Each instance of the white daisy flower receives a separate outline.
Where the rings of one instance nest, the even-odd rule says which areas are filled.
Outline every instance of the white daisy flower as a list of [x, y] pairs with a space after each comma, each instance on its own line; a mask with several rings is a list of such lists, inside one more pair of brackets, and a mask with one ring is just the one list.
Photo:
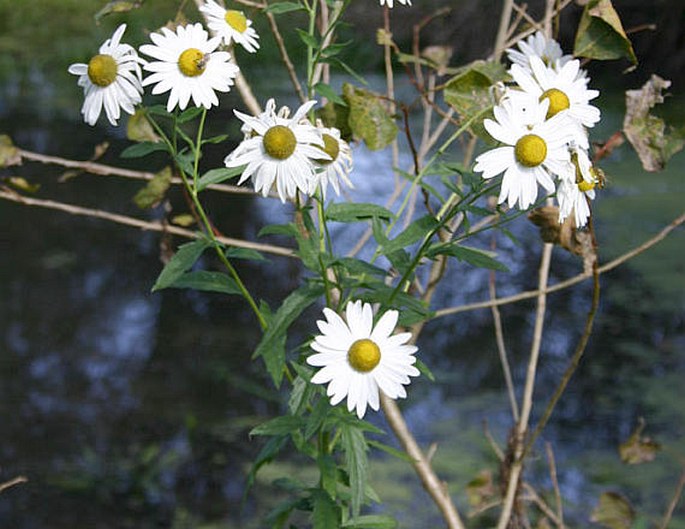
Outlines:
[[177, 27], [176, 32], [161, 27], [161, 33], [151, 33], [150, 37], [154, 45], [147, 44], [140, 47], [141, 52], [158, 60], [145, 65], [144, 69], [153, 73], [144, 79], [143, 86], [154, 84], [152, 95], [170, 92], [166, 110], [170, 112], [178, 105], [182, 111], [186, 108], [191, 97], [195, 106], [208, 108], [219, 103], [215, 91], [228, 92], [239, 69], [231, 60], [230, 53], [223, 51], [215, 51], [220, 44], [222, 38], [218, 37], [210, 39], [207, 32], [200, 23]]
[[594, 188], [597, 183], [594, 169], [586, 151], [573, 146], [571, 150], [571, 160], [575, 170], [575, 178], [562, 178], [557, 191], [557, 199], [559, 203], [559, 222], [562, 223], [573, 211], [576, 228], [584, 227], [591, 214], [588, 199], [594, 200], [595, 196]]
[[352, 162], [351, 149], [348, 143], [341, 138], [340, 131], [336, 128], [327, 128], [322, 126], [319, 121], [317, 128], [323, 140], [324, 144], [323, 150], [332, 160], [314, 159], [314, 165], [316, 172], [316, 178], [312, 180], [312, 187], [309, 194], [313, 194], [320, 184], [323, 199], [325, 200], [329, 182], [337, 195], [340, 195], [340, 181], [350, 188], [354, 187], [348, 176], [352, 170]]
[[242, 11], [234, 10], [228, 10], [218, 4], [213, 0], [208, 0], [207, 3], [201, 6], [199, 10], [207, 15], [207, 25], [217, 36], [221, 37], [227, 46], [234, 42], [238, 43], [250, 53], [255, 53], [260, 46], [258, 41], [259, 37], [255, 29], [251, 27], [252, 21], [246, 18]]
[[70, 65], [68, 69], [69, 73], [79, 76], [78, 85], [83, 87], [85, 98], [81, 111], [84, 117], [85, 122], [91, 125], [96, 123], [103, 107], [110, 123], [116, 126], [122, 109], [129, 114], [135, 114], [134, 105], [141, 103], [143, 90], [141, 83], [142, 75], [140, 65], [143, 61], [132, 46], [120, 42], [127, 25], [122, 23], [116, 30], [111, 38], [105, 41], [99, 49], [99, 54], [91, 58], [88, 64], [78, 63]]
[[564, 55], [561, 46], [553, 39], [549, 39], [540, 31], [538, 31], [526, 39], [517, 42], [517, 46], [520, 51], [510, 48], [506, 50], [508, 58], [513, 64], [517, 64], [528, 72], [532, 71], [530, 60], [531, 57], [538, 57], [546, 65], [552, 67], [562, 67], [573, 58], [571, 55]]
[[571, 169], [567, 144], [571, 139], [569, 135], [569, 120], [563, 113], [546, 120], [549, 102], [546, 98], [541, 102], [534, 101], [530, 106], [519, 105], [515, 100], [507, 99], [493, 109], [496, 120], [485, 119], [484, 125], [489, 134], [495, 139], [506, 144], [481, 154], [476, 160], [474, 170], [483, 173], [482, 177], [488, 179], [504, 172], [498, 203], [508, 201], [509, 207], [514, 207], [518, 202], [520, 209], [527, 209], [537, 198], [539, 182], [550, 194], [555, 188], [552, 176], [568, 174]]
[[[539, 57], [531, 56], [530, 61], [531, 71], [529, 72], [517, 64], [512, 65], [510, 73], [514, 79], [525, 93], [540, 100], [546, 99], [550, 102], [547, 117], [551, 117], [565, 110], [572, 119], [586, 127], [593, 127], [600, 119], [600, 112], [598, 108], [587, 103], [599, 95], [599, 91], [588, 89], [587, 86], [589, 79], [583, 76], [579, 77], [580, 65], [579, 61], [574, 59], [568, 62], [557, 71], [553, 68], [547, 67]], [[512, 90], [511, 97], [515, 97], [523, 93]]]
[[346, 321], [328, 307], [323, 309], [326, 321], [318, 320], [317, 324], [322, 334], [317, 336], [310, 346], [317, 353], [307, 357], [307, 364], [321, 368], [310, 381], [317, 384], [328, 384], [327, 391], [331, 405], [337, 405], [347, 396], [347, 407], [350, 412], [356, 409], [357, 416], [362, 419], [368, 406], [375, 410], [379, 410], [379, 390], [392, 399], [407, 397], [404, 386], [410, 383], [410, 376], [418, 376], [420, 371], [413, 365], [416, 360], [414, 353], [418, 350], [416, 346], [407, 344], [412, 335], [408, 332], [391, 335], [398, 321], [398, 311], [392, 310], [385, 312], [374, 327], [371, 305], [358, 300], [349, 302], [346, 307]]
[[255, 117], [250, 116], [234, 110], [235, 115], [244, 122], [242, 129], [247, 136], [236, 149], [225, 158], [224, 162], [227, 167], [238, 167], [246, 164], [238, 185], [251, 177], [255, 191], [266, 197], [275, 183], [278, 194], [282, 202], [295, 198], [298, 190], [306, 194], [312, 190], [312, 182], [315, 178], [315, 169], [312, 159], [325, 160], [331, 159], [323, 150], [325, 146], [324, 141], [318, 131], [305, 117], [307, 113], [317, 102], [312, 100], [300, 106], [292, 118], [283, 117], [289, 112], [275, 113], [275, 103], [272, 99], [267, 102], [266, 111]]
[[[387, 4], [388, 8], [393, 8], [393, 0], [380, 0], [380, 5], [382, 6]], [[400, 4], [404, 5], [408, 5], [411, 6], [411, 0], [398, 0]]]

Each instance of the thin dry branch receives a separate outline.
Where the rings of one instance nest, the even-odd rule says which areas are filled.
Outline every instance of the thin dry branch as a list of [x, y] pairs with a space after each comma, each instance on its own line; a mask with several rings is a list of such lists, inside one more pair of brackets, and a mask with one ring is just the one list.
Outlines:
[[555, 522], [558, 528], [559, 529], [565, 529], [563, 517], [563, 505], [561, 491], [559, 486], [556, 463], [554, 453], [551, 445], [548, 441], [545, 445], [550, 473], [550, 477], [552, 484], [555, 498], [557, 519]]
[[680, 479], [673, 496], [670, 502], [666, 512], [663, 520], [658, 529], [667, 529], [670, 522], [673, 514], [682, 495], [683, 491], [685, 487], [685, 467], [681, 474]]
[[428, 459], [418, 445], [415, 439], [409, 430], [407, 425], [396, 402], [386, 396], [381, 391], [381, 404], [387, 420], [404, 449], [412, 460], [412, 464], [424, 487], [440, 510], [447, 524], [448, 529], [466, 529], [454, 504], [451, 499], [445, 483], [440, 480], [433, 469]]
[[[664, 239], [675, 229], [679, 226], [685, 223], [685, 213], [675, 219], [655, 236], [613, 260], [599, 267], [598, 271], [600, 274], [605, 273], [617, 267], [644, 252]], [[478, 302], [464, 305], [437, 310], [432, 318], [437, 318], [453, 314], [508, 304], [534, 298], [540, 294], [539, 290], [528, 291], [494, 300]], [[548, 294], [560, 291], [591, 278], [593, 274], [584, 272], [545, 289], [544, 293]]]
[[[198, 239], [202, 234], [176, 226], [163, 224], [159, 222], [146, 221], [127, 216], [100, 210], [73, 205], [51, 200], [38, 199], [17, 194], [7, 190], [0, 190], [0, 198], [28, 206], [40, 207], [65, 212], [74, 215], [97, 218], [123, 225], [134, 227], [144, 231], [153, 231], [170, 233], [191, 239]], [[222, 236], [215, 236], [216, 240], [226, 245], [257, 250], [261, 252], [288, 257], [295, 257], [293, 250], [287, 248]]]
[[23, 476], [18, 476], [4, 483], [0, 483], [0, 493], [12, 487], [22, 483], [28, 482], [27, 478]]

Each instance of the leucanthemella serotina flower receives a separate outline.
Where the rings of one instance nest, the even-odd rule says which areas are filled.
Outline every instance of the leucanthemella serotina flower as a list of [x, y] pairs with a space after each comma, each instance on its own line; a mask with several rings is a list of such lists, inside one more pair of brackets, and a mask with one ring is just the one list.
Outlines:
[[552, 67], [561, 67], [574, 58], [570, 55], [564, 55], [561, 47], [558, 42], [553, 39], [547, 39], [541, 31], [537, 32], [525, 39], [517, 42], [518, 50], [511, 48], [506, 50], [508, 57], [512, 63], [518, 65], [527, 71], [532, 72], [531, 68], [530, 57], [538, 57], [546, 65]]
[[574, 167], [573, 178], [562, 178], [557, 189], [557, 200], [559, 204], [559, 223], [563, 222], [573, 211], [576, 229], [585, 226], [591, 214], [588, 199], [594, 200], [595, 196], [594, 189], [597, 183], [593, 166], [586, 151], [574, 145], [571, 148], [571, 160]]
[[510, 99], [506, 99], [494, 108], [495, 120], [488, 119], [484, 120], [484, 125], [489, 134], [504, 145], [485, 152], [476, 159], [474, 171], [481, 172], [484, 179], [488, 179], [504, 172], [498, 203], [508, 202], [510, 208], [518, 204], [520, 209], [526, 209], [536, 201], [538, 193], [538, 183], [550, 193], [556, 189], [552, 177], [567, 174], [572, 170], [567, 144], [571, 139], [568, 119], [563, 113], [546, 120], [549, 104], [546, 99], [540, 102], [528, 100], [526, 106]]
[[230, 54], [225, 51], [216, 51], [221, 41], [220, 37], [210, 38], [200, 23], [177, 27], [175, 32], [167, 28], [161, 28], [161, 33], [151, 33], [150, 38], [154, 44], [147, 44], [140, 47], [140, 51], [156, 60], [145, 65], [144, 69], [152, 73], [144, 79], [143, 86], [154, 84], [152, 95], [170, 92], [167, 104], [167, 111], [171, 112], [178, 104], [179, 110], [184, 110], [192, 97], [194, 105], [198, 107], [202, 106], [208, 109], [219, 103], [216, 92], [228, 92], [233, 84], [239, 69], [231, 60]]
[[134, 114], [134, 106], [142, 101], [142, 74], [140, 66], [144, 62], [133, 47], [120, 42], [127, 25], [122, 23], [115, 31], [111, 38], [106, 40], [99, 49], [99, 54], [91, 58], [88, 64], [78, 63], [70, 65], [68, 69], [69, 73], [79, 76], [78, 85], [83, 87], [85, 99], [81, 111], [84, 117], [85, 122], [92, 126], [96, 123], [103, 107], [110, 123], [116, 126], [122, 109], [129, 114]]
[[[393, 8], [394, 2], [394, 0], [380, 0], [380, 5], [382, 6], [387, 4], [388, 8]], [[404, 5], [408, 5], [411, 6], [411, 0], [398, 0], [400, 4]]]
[[418, 376], [420, 371], [414, 366], [417, 347], [406, 343], [411, 339], [411, 333], [406, 332], [393, 335], [399, 314], [396, 310], [386, 310], [374, 327], [372, 305], [358, 301], [349, 301], [346, 307], [345, 320], [328, 307], [323, 309], [326, 320], [317, 320], [317, 325], [322, 334], [316, 336], [310, 347], [317, 352], [306, 359], [308, 364], [322, 368], [312, 377], [311, 382], [317, 384], [328, 384], [327, 391], [331, 405], [336, 405], [347, 397], [347, 408], [351, 413], [354, 409], [360, 419], [364, 417], [367, 407], [378, 410], [380, 402], [380, 390], [390, 399], [406, 398], [405, 385], [410, 383], [410, 376]]
[[315, 159], [314, 164], [316, 177], [312, 181], [312, 188], [309, 194], [313, 194], [320, 185], [322, 197], [325, 201], [327, 188], [329, 183], [333, 188], [337, 196], [340, 195], [340, 182], [344, 183], [347, 187], [352, 188], [354, 187], [348, 176], [352, 170], [352, 160], [351, 149], [348, 143], [341, 138], [340, 131], [336, 128], [327, 128], [317, 121], [317, 128], [323, 140], [324, 144], [323, 150], [330, 158], [330, 160], [320, 159]]
[[226, 9], [218, 4], [213, 0], [207, 0], [207, 3], [200, 7], [200, 11], [206, 14], [207, 18], [207, 26], [211, 30], [218, 36], [222, 38], [225, 44], [229, 45], [233, 42], [239, 44], [247, 51], [254, 54], [260, 47], [258, 40], [259, 36], [252, 26], [252, 21], [246, 18], [242, 11]]
[[315, 174], [314, 159], [327, 161], [331, 158], [323, 150], [325, 145], [320, 133], [306, 118], [306, 114], [317, 103], [313, 99], [300, 106], [291, 119], [286, 117], [288, 112], [283, 110], [276, 113], [274, 100], [270, 99], [267, 103], [265, 111], [255, 117], [234, 110], [235, 114], [244, 124], [241, 130], [246, 134], [245, 139], [223, 161], [228, 168], [246, 165], [238, 184], [251, 178], [256, 192], [260, 192], [266, 197], [275, 183], [277, 192], [282, 202], [296, 197], [298, 190], [306, 194], [311, 191]]

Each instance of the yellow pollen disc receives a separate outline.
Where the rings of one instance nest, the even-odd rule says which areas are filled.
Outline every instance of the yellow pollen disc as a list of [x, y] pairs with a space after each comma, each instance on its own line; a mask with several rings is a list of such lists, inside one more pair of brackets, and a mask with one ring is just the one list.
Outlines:
[[326, 165], [331, 163], [335, 161], [339, 154], [340, 149], [338, 140], [332, 136], [328, 134], [323, 134], [322, 137], [325, 146], [318, 148], [320, 149], [330, 156], [331, 160], [316, 159], [316, 162], [322, 165]]
[[206, 56], [199, 50], [195, 48], [189, 48], [182, 52], [178, 60], [178, 67], [182, 74], [188, 77], [193, 77], [201, 75], [204, 71], [206, 66]]
[[239, 11], [233, 10], [227, 10], [224, 18], [226, 22], [231, 28], [240, 33], [246, 32], [247, 26], [247, 20], [243, 13]]
[[264, 148], [267, 154], [273, 158], [280, 160], [284, 160], [290, 157], [295, 150], [297, 144], [295, 134], [288, 127], [281, 125], [277, 125], [272, 127], [264, 134], [263, 141]]
[[351, 367], [356, 371], [364, 373], [369, 372], [375, 368], [379, 363], [381, 358], [381, 353], [378, 345], [369, 339], [362, 339], [354, 342], [351, 346], [348, 352], [348, 361]]
[[93, 84], [104, 88], [114, 82], [117, 76], [118, 69], [116, 61], [112, 56], [104, 54], [93, 56], [88, 64], [88, 77]]
[[550, 103], [546, 117], [548, 119], [560, 112], [569, 108], [570, 106], [570, 101], [567, 95], [563, 91], [553, 88], [546, 91], [540, 96], [539, 100], [541, 103], [544, 99], [548, 99]]
[[546, 159], [547, 151], [547, 147], [545, 141], [540, 137], [534, 134], [528, 134], [521, 137], [517, 142], [515, 146], [515, 158], [520, 164], [526, 167], [535, 167], [541, 164]]
[[595, 186], [595, 182], [587, 182], [586, 180], [582, 180], [581, 182], [577, 184], [580, 191], [585, 192], [592, 190]]

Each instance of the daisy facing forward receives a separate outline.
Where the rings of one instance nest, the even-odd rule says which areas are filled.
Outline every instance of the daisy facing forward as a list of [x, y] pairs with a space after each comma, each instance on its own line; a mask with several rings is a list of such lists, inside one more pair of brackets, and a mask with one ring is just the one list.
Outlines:
[[242, 11], [232, 10], [228, 10], [219, 5], [213, 0], [208, 0], [207, 3], [201, 6], [199, 10], [207, 15], [207, 24], [210, 30], [214, 31], [217, 36], [221, 37], [226, 45], [230, 45], [233, 41], [239, 44], [246, 50], [251, 53], [255, 53], [259, 48], [259, 36], [253, 27], [251, 27], [252, 21], [246, 18]]
[[484, 126], [491, 136], [505, 145], [483, 153], [476, 160], [474, 171], [481, 172], [484, 179], [488, 179], [504, 172], [498, 203], [508, 201], [509, 207], [513, 207], [518, 203], [520, 209], [526, 209], [537, 200], [538, 183], [550, 193], [556, 190], [552, 176], [567, 175], [572, 169], [567, 144], [571, 140], [574, 127], [569, 127], [569, 120], [563, 113], [546, 120], [550, 101], [545, 99], [541, 102], [531, 101], [525, 106], [506, 98], [502, 103], [494, 108], [495, 121], [488, 119], [484, 120]]
[[231, 62], [230, 53], [223, 51], [215, 51], [221, 42], [220, 37], [210, 39], [207, 32], [200, 23], [190, 25], [180, 26], [174, 32], [166, 28], [161, 28], [161, 33], [151, 33], [150, 37], [154, 44], [141, 46], [139, 51], [157, 60], [144, 65], [144, 69], [152, 73], [144, 79], [143, 86], [154, 84], [152, 95], [170, 92], [166, 110], [170, 112], [177, 106], [184, 111], [191, 97], [195, 105], [208, 108], [219, 103], [215, 91], [228, 92], [240, 68]]
[[85, 99], [81, 111], [84, 117], [85, 122], [92, 126], [96, 123], [103, 107], [110, 123], [116, 126], [122, 109], [129, 114], [134, 114], [134, 106], [142, 101], [141, 69], [140, 64], [144, 62], [138, 55], [135, 49], [129, 45], [119, 42], [127, 26], [123, 24], [117, 28], [112, 37], [103, 43], [99, 50], [99, 54], [91, 58], [88, 64], [78, 63], [72, 64], [68, 69], [69, 73], [79, 76], [78, 85], [83, 87]]
[[281, 109], [277, 115], [275, 101], [271, 98], [267, 103], [265, 111], [255, 117], [234, 110], [235, 115], [244, 123], [242, 129], [246, 136], [239, 146], [225, 158], [224, 162], [227, 167], [237, 167], [246, 165], [238, 184], [251, 178], [256, 192], [260, 192], [266, 197], [275, 183], [278, 194], [282, 202], [296, 197], [298, 190], [306, 194], [310, 192], [315, 174], [313, 159], [328, 161], [330, 157], [324, 151], [325, 146], [324, 141], [318, 131], [305, 117], [307, 113], [317, 102], [312, 100], [300, 106], [292, 118], [285, 117], [289, 111]]
[[368, 407], [378, 411], [380, 402], [379, 391], [393, 399], [406, 397], [405, 385], [410, 383], [410, 376], [418, 376], [420, 371], [414, 366], [417, 347], [406, 343], [411, 339], [411, 333], [392, 334], [398, 319], [398, 311], [392, 310], [385, 312], [374, 327], [371, 305], [358, 300], [349, 302], [346, 307], [346, 321], [328, 307], [323, 309], [326, 321], [318, 320], [317, 324], [322, 334], [317, 336], [310, 346], [316, 353], [306, 358], [309, 365], [322, 368], [310, 379], [313, 384], [328, 384], [327, 392], [331, 405], [337, 405], [347, 396], [347, 407], [350, 412], [356, 409], [357, 416], [362, 419]]

